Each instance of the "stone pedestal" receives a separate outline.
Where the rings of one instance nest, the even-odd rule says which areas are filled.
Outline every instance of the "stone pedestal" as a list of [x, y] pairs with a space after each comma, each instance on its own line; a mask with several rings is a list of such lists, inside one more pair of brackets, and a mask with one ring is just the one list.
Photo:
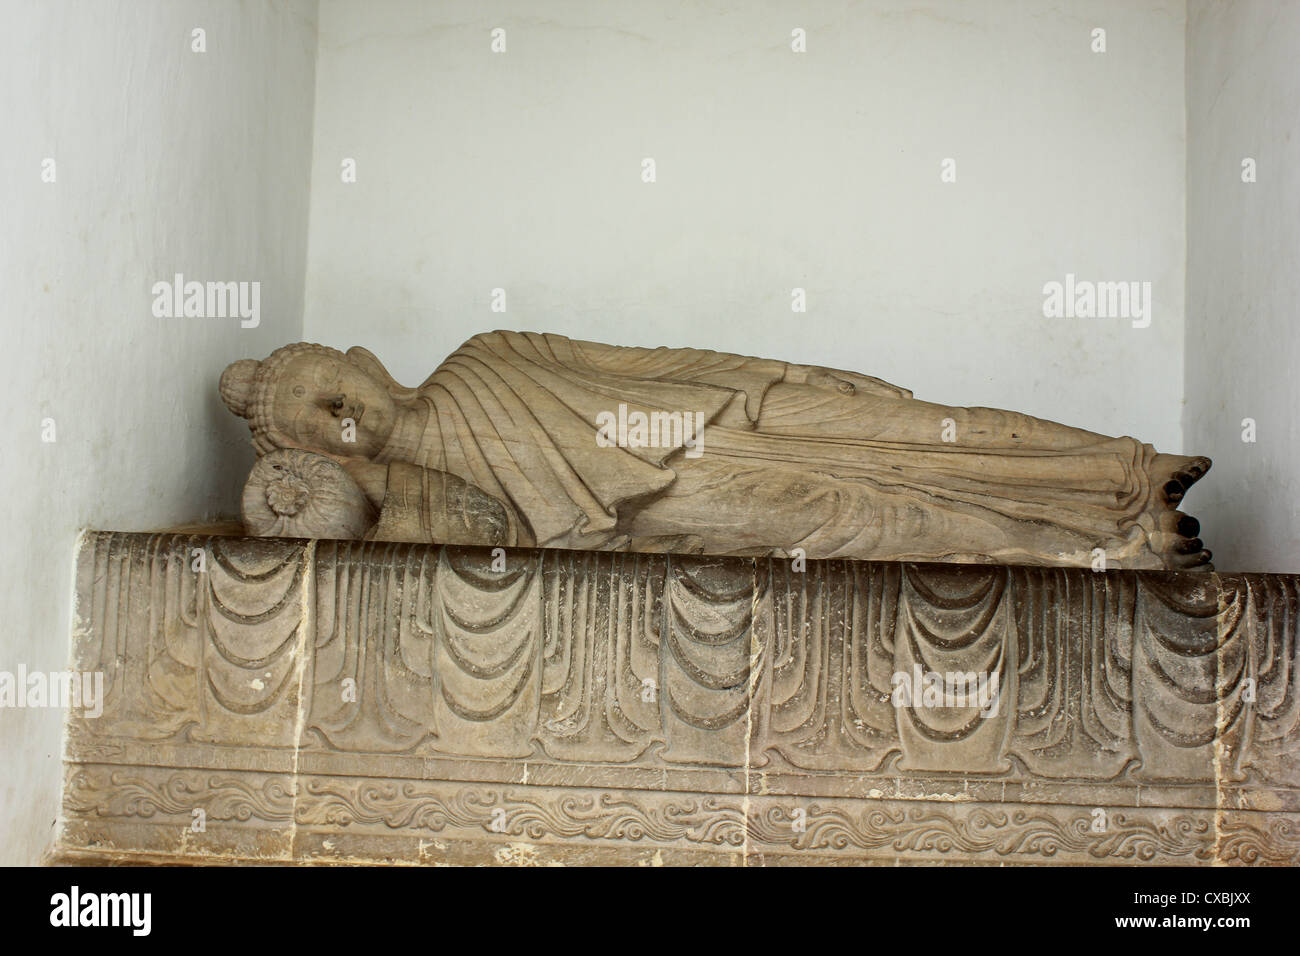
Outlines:
[[[73, 668], [105, 673], [103, 715], [70, 717], [58, 861], [771, 864], [845, 863], [1290, 864], [1300, 863], [1300, 576], [1143, 572], [822, 561], [799, 568], [789, 561], [152, 534], [89, 533], [79, 554]], [[949, 695], [940, 707], [911, 691], [932, 684], [936, 674]], [[983, 684], [986, 698], [954, 697], [970, 679]]]

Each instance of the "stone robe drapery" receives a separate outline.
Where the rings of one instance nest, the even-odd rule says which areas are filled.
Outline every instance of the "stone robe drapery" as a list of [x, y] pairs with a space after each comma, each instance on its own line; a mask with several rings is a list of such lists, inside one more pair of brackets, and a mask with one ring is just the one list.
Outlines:
[[528, 525], [517, 543], [600, 549], [617, 536], [618, 510], [623, 503], [655, 495], [671, 485], [676, 475], [666, 461], [683, 446], [681, 440], [653, 448], [596, 447], [597, 416], [625, 404], [630, 412], [701, 412], [707, 424], [723, 418], [751, 425], [766, 388], [783, 377], [786, 363], [687, 349], [636, 349], [577, 342], [555, 334], [495, 332], [477, 335], [448, 357], [417, 391], [431, 411], [417, 464], [456, 475], [511, 504]]
[[[963, 409], [963, 439], [950, 445], [939, 440], [939, 406], [914, 401], [905, 393], [846, 397], [829, 388], [802, 386], [810, 402], [764, 403], [771, 388], [786, 379], [787, 363], [702, 350], [620, 347], [572, 340], [560, 335], [498, 331], [477, 335], [454, 352], [416, 392], [430, 411], [417, 465], [453, 473], [512, 505], [524, 521], [514, 543], [593, 549], [628, 546], [628, 517], [665, 515], [669, 527], [680, 510], [684, 532], [693, 520], [707, 550], [738, 550], [708, 535], [712, 494], [720, 513], [820, 506], [806, 540], [764, 542], [772, 550], [804, 545], [810, 556], [870, 557], [881, 536], [816, 535], [835, 516], [886, 523], [905, 513], [943, 519], [913, 522], [906, 534], [939, 536], [985, 525], [994, 539], [1030, 528], [1075, 562], [1086, 561], [1086, 549], [1125, 540], [1149, 498], [1147, 467], [1155, 451], [1131, 438], [1109, 438], [993, 409]], [[680, 440], [650, 448], [597, 447], [597, 417], [620, 406], [645, 413], [704, 413], [703, 458], [686, 459]], [[898, 441], [892, 418], [934, 420], [934, 441]], [[1017, 434], [1051, 428], [1062, 433], [1053, 450], [1019, 444]], [[936, 543], [918, 543], [917, 555], [934, 555]], [[810, 489], [801, 502], [787, 493], [794, 485]], [[769, 474], [774, 493], [772, 501], [762, 499]], [[873, 500], [893, 502], [892, 508], [871, 510]]]

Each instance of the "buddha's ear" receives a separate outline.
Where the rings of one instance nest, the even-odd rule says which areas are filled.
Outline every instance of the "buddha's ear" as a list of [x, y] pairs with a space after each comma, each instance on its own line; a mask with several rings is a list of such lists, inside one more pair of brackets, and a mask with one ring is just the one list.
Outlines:
[[403, 386], [394, 379], [376, 356], [364, 347], [355, 346], [348, 349], [346, 353], [347, 358], [377, 381], [384, 385], [393, 397], [400, 400], [406, 400], [416, 397], [419, 392], [415, 389]]

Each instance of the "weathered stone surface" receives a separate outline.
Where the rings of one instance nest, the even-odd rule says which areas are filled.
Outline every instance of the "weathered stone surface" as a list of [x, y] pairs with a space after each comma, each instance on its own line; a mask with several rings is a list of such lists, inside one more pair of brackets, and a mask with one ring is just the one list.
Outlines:
[[948, 406], [917, 400], [910, 391], [858, 373], [690, 348], [633, 348], [572, 340], [562, 335], [499, 331], [476, 335], [444, 360], [419, 388], [405, 388], [363, 347], [340, 351], [304, 342], [285, 346], [263, 359], [233, 362], [221, 376], [220, 394], [231, 411], [247, 419], [260, 458], [243, 491], [246, 532], [261, 535], [622, 551], [1028, 565], [1171, 569], [1210, 566], [1195, 518], [1174, 510], [1211, 465], [1207, 458], [1163, 454], [1130, 437], [1113, 438], [1011, 411]]
[[[103, 716], [70, 718], [62, 827], [55, 859], [321, 862], [759, 864], [854, 862], [1293, 864], [1300, 861], [1300, 651], [1296, 646], [1300, 577], [848, 562], [449, 547], [395, 543], [90, 533], [78, 559], [75, 668], [106, 673]], [[987, 695], [938, 705], [899, 693], [928, 673], [979, 677]]]

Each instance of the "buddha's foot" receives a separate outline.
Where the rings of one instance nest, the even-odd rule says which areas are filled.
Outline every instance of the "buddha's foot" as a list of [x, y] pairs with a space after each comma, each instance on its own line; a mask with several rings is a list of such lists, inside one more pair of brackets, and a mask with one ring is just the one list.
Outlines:
[[1199, 520], [1175, 509], [1193, 484], [1206, 474], [1212, 464], [1209, 458], [1158, 454], [1152, 462], [1152, 476], [1157, 488], [1155, 495], [1157, 500], [1152, 509], [1153, 526], [1148, 535], [1150, 549], [1171, 569], [1212, 570], [1212, 552], [1206, 548], [1198, 536], [1200, 528]]

